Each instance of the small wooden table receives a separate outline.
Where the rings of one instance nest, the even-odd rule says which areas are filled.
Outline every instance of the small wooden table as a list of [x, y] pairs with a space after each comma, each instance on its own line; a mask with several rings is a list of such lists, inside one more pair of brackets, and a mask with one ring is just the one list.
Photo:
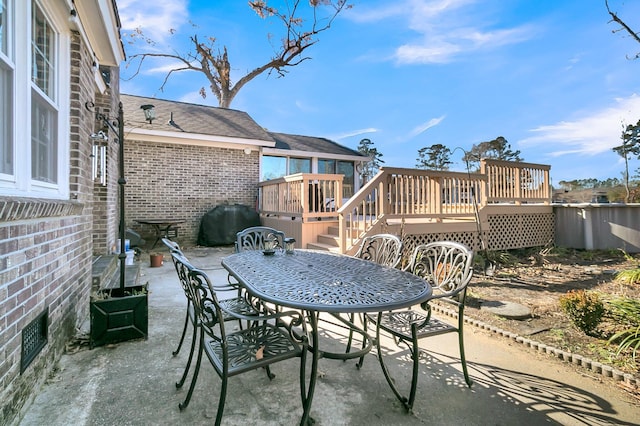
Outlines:
[[174, 227], [177, 225], [185, 222], [185, 220], [179, 219], [145, 219], [141, 220], [134, 220], [140, 224], [152, 226], [154, 229], [156, 239], [151, 249], [155, 248], [158, 242], [162, 238], [169, 238], [170, 231], [175, 230], [177, 236], [177, 229]]

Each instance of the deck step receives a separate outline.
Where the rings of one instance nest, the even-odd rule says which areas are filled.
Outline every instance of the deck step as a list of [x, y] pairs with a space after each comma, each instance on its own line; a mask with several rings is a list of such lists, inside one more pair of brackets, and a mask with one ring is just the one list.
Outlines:
[[[329, 226], [327, 231], [329, 236], [330, 235], [335, 236], [337, 239], [339, 235], [339, 227], [335, 226]], [[347, 234], [348, 236], [350, 231], [351, 233], [351, 238], [355, 238], [360, 234], [361, 230], [347, 228]]]
[[330, 246], [338, 247], [339, 243], [338, 242], [339, 238], [337, 235], [323, 234], [319, 234], [317, 237], [317, 243], [318, 243]]
[[308, 243], [306, 248], [313, 250], [318, 250], [327, 251], [335, 253], [340, 253], [340, 251], [339, 247], [320, 243]]

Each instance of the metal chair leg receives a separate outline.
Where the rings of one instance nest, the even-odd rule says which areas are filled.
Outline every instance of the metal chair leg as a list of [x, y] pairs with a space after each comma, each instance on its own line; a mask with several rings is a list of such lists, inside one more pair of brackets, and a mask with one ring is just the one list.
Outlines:
[[172, 356], [177, 356], [181, 349], [185, 336], [189, 321], [189, 306], [190, 302], [188, 300], [187, 308], [184, 325], [182, 333], [177, 349], [172, 352]]
[[403, 396], [398, 389], [393, 378], [390, 373], [385, 363], [381, 344], [380, 333], [380, 318], [381, 314], [379, 313], [376, 328], [376, 342], [378, 353], [378, 359], [384, 376], [392, 391], [398, 400], [406, 407], [407, 401], [406, 397]]
[[176, 388], [181, 388], [185, 381], [189, 371], [193, 358], [193, 356], [197, 339], [197, 327], [194, 323], [193, 328], [193, 333], [190, 351], [189, 357], [182, 376], [180, 380], [176, 384]]
[[199, 339], [199, 347], [195, 370], [193, 376], [188, 392], [184, 401], [179, 404], [179, 409], [182, 411], [188, 406], [196, 384], [201, 363], [204, 349], [204, 333], [201, 328]]
[[460, 357], [461, 362], [464, 376], [465, 377], [465, 381], [470, 388], [473, 383], [468, 373], [466, 362], [464, 347], [463, 327], [464, 319], [463, 311], [460, 309], [458, 317], [458, 331], [457, 329], [459, 343]]
[[226, 395], [228, 380], [227, 374], [223, 374], [221, 378], [222, 381], [221, 386], [219, 401], [217, 410], [215, 426], [220, 426], [222, 420], [225, 403], [226, 399]]
[[418, 381], [419, 365], [419, 350], [417, 334], [417, 323], [411, 324], [412, 338], [412, 343], [411, 354], [413, 362], [412, 371], [412, 379], [410, 391], [408, 400], [404, 404], [406, 411], [411, 413], [413, 405], [415, 400], [417, 388]]

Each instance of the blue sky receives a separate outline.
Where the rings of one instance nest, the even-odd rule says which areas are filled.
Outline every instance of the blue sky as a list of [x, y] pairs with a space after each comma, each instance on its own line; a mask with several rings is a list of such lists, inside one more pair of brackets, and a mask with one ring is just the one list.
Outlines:
[[[353, 8], [342, 13], [332, 26], [307, 53], [313, 58], [292, 69], [285, 78], [263, 74], [244, 86], [230, 107], [248, 112], [259, 124], [271, 131], [325, 137], [355, 149], [362, 138], [369, 138], [383, 155], [386, 167], [415, 167], [418, 149], [440, 143], [454, 150], [452, 170], [463, 171], [462, 153], [473, 145], [503, 135], [527, 162], [551, 165], [552, 183], [557, 186], [561, 180], [621, 177], [624, 161], [610, 149], [621, 143], [620, 136], [623, 124], [635, 124], [640, 118], [640, 60], [628, 60], [640, 50], [640, 45], [611, 22], [603, 0], [352, 0]], [[117, 0], [125, 36], [138, 26], [156, 42], [155, 50], [187, 52], [189, 35], [215, 36], [220, 46], [226, 45], [236, 78], [267, 61], [274, 51], [266, 35], [272, 32], [279, 40], [280, 24], [259, 19], [244, 0], [211, 1], [207, 0]], [[146, 63], [136, 78], [120, 81], [122, 93], [217, 106], [217, 100], [210, 92], [205, 100], [197, 93], [208, 82], [196, 72], [183, 72], [171, 76], [163, 92], [158, 89], [172, 64], [165, 60]], [[640, 1], [609, 0], [610, 7], [638, 32], [640, 28]], [[138, 52], [135, 45], [124, 44], [128, 55]], [[629, 165], [635, 171], [640, 165], [635, 158]], [[132, 70], [123, 68], [122, 78], [130, 76]]]

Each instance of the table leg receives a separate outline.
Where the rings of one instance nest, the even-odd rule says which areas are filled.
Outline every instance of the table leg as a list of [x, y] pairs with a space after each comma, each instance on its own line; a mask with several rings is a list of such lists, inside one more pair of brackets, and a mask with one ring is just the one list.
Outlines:
[[318, 312], [312, 312], [307, 313], [311, 328], [311, 345], [312, 359], [310, 377], [308, 388], [306, 390], [302, 389], [303, 411], [303, 415], [300, 424], [302, 426], [310, 425], [315, 423], [314, 419], [310, 417], [310, 413], [317, 377], [318, 362], [320, 355], [318, 340]]
[[151, 248], [152, 251], [160, 240], [162, 236], [162, 231], [159, 225], [154, 225], [156, 224], [152, 225], [154, 228], [156, 239], [152, 247]]

